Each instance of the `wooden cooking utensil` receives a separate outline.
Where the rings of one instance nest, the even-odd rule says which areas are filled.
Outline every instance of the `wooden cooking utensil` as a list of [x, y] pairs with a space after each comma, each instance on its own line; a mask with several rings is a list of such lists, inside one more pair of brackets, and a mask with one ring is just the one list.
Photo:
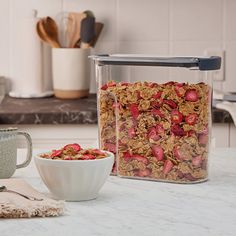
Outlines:
[[99, 37], [104, 26], [104, 24], [99, 22], [96, 22], [95, 25], [95, 36], [90, 43], [89, 43], [91, 47], [95, 47], [97, 41]]
[[41, 40], [46, 43], [50, 45], [51, 47], [56, 48], [60, 48], [60, 45], [53, 40], [51, 40], [51, 39], [47, 34], [45, 31], [43, 24], [43, 20], [39, 20], [37, 23], [36, 27], [37, 33]]
[[[71, 21], [68, 21], [67, 31], [69, 40], [69, 48], [73, 48], [76, 47], [77, 42], [80, 40], [81, 22], [86, 16], [86, 15], [87, 14], [83, 13], [70, 12], [68, 16]], [[71, 26], [71, 22], [76, 22], [75, 23], [75, 27], [74, 28], [72, 24]]]
[[81, 48], [89, 48], [91, 47], [89, 43], [90, 43], [95, 36], [95, 18], [93, 17], [88, 16], [82, 20], [81, 23], [80, 37], [81, 41]]
[[45, 17], [47, 18], [43, 18], [42, 25], [47, 36], [50, 41], [53, 42], [54, 46], [54, 47], [61, 48], [61, 46], [59, 42], [58, 35], [58, 28], [56, 22], [50, 17]]

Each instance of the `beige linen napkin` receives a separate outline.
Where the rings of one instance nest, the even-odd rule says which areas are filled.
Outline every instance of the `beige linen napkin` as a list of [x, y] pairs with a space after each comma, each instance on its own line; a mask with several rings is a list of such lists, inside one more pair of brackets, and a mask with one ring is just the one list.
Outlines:
[[34, 197], [38, 199], [44, 199], [41, 201], [29, 200], [17, 194], [9, 192], [0, 192], [0, 218], [24, 218], [33, 217], [38, 216], [36, 217], [57, 216], [64, 214], [64, 201], [58, 201], [48, 198], [44, 195], [38, 192], [33, 188], [26, 182], [23, 180], [10, 178], [12, 179], [0, 179], [0, 185], [6, 186], [8, 190], [12, 190], [28, 196]]

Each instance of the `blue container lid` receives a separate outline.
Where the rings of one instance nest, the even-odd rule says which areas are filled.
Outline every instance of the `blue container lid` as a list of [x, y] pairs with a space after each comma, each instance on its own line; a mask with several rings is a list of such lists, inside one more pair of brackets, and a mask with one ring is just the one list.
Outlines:
[[203, 71], [212, 70], [216, 70], [220, 69], [221, 65], [221, 57], [216, 56], [206, 57], [159, 57], [143, 55], [131, 54], [115, 54], [111, 55], [106, 54], [102, 55], [94, 55], [89, 57], [91, 58], [101, 65], [112, 65], [145, 66], [151, 66], [174, 67], [180, 67], [197, 69]]

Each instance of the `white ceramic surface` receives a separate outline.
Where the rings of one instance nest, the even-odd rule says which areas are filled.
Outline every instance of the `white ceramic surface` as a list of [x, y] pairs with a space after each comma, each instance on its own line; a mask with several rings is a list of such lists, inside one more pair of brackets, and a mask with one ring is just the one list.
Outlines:
[[107, 158], [92, 160], [54, 160], [42, 158], [39, 155], [35, 156], [35, 162], [40, 175], [43, 181], [50, 191], [55, 198], [61, 199], [69, 201], [78, 201], [89, 200], [93, 199], [97, 197], [99, 191], [104, 184], [110, 173], [114, 162], [114, 155], [111, 152]]
[[70, 48], [53, 48], [52, 53], [52, 65], [53, 81], [53, 85], [54, 89], [59, 90], [89, 90], [90, 80], [90, 62], [88, 58], [90, 54], [90, 49]]

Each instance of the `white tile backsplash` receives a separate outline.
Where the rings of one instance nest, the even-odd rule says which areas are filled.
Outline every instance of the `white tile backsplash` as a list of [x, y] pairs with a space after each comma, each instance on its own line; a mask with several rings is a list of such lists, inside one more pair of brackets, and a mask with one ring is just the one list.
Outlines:
[[220, 41], [222, 38], [222, 1], [220, 0], [171, 0], [171, 5], [172, 3], [170, 14], [171, 14], [172, 36], [171, 40], [175, 41], [178, 40], [200, 41], [205, 40]]
[[147, 1], [140, 0], [118, 0], [118, 9], [117, 7], [118, 15], [118, 41], [130, 41], [128, 42], [136, 41], [151, 41], [164, 40], [168, 41], [168, 36], [169, 14], [169, 0], [145, 0]]
[[[40, 16], [50, 15], [54, 17], [62, 11], [82, 11], [90, 9], [94, 12], [97, 20], [103, 22], [105, 26], [93, 53], [141, 53], [159, 55], [203, 55], [205, 50], [214, 48], [226, 50], [225, 71], [225, 82], [215, 82], [217, 88], [222, 88], [226, 91], [236, 91], [236, 68], [235, 64], [236, 52], [236, 29], [235, 25], [236, 19], [236, 0], [230, 0], [137, 0], [31, 0], [0, 0], [0, 28], [1, 32], [0, 43], [0, 75], [9, 76], [9, 53], [11, 45], [15, 40], [10, 40], [9, 35], [12, 28], [18, 26], [13, 22], [19, 20], [22, 15], [27, 14], [32, 9], [37, 9]], [[150, 69], [145, 70], [134, 69], [131, 74], [137, 78], [142, 77], [154, 78], [157, 77], [183, 78], [186, 73], [176, 72], [167, 73], [165, 68], [157, 73], [155, 69]], [[95, 91], [93, 72], [91, 75], [91, 91]], [[14, 78], [11, 79], [14, 85]]]

